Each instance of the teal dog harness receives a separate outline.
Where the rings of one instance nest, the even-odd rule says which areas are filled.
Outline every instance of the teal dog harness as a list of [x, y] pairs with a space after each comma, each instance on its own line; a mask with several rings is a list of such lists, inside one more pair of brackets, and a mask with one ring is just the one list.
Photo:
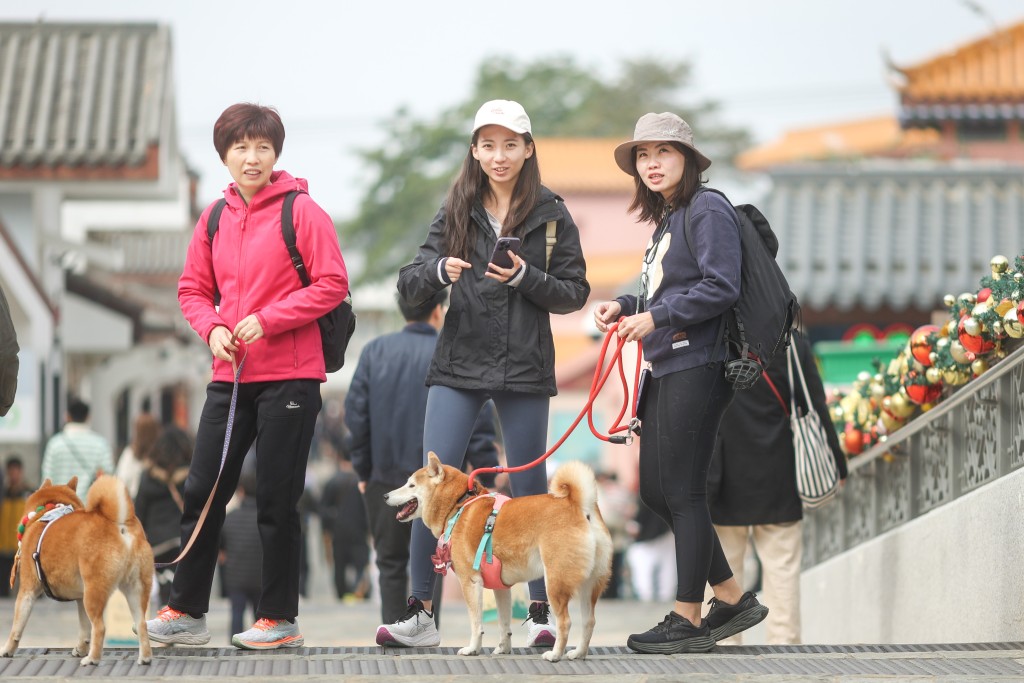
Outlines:
[[451, 565], [451, 545], [450, 538], [454, 528], [462, 513], [468, 506], [479, 500], [489, 498], [494, 502], [485, 524], [484, 532], [477, 549], [472, 569], [481, 573], [485, 589], [509, 589], [501, 580], [501, 560], [493, 555], [492, 533], [497, 516], [501, 508], [510, 498], [502, 494], [492, 492], [473, 498], [463, 505], [448, 522], [444, 532], [438, 540], [436, 553], [432, 558], [435, 572], [444, 576]]

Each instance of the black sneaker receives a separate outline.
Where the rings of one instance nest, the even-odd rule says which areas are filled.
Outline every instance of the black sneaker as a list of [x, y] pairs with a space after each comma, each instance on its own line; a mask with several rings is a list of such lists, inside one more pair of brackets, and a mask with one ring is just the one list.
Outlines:
[[639, 653], [660, 654], [693, 653], [707, 652], [715, 646], [715, 641], [707, 624], [706, 620], [702, 620], [700, 626], [695, 626], [688, 620], [672, 611], [661, 623], [644, 633], [631, 635], [627, 641], [627, 647]]
[[529, 615], [523, 623], [528, 625], [526, 647], [553, 647], [556, 640], [554, 625], [549, 623], [551, 619], [550, 608], [548, 603], [533, 601], [529, 607]]
[[746, 591], [737, 604], [731, 605], [713, 597], [708, 602], [711, 607], [705, 619], [711, 630], [711, 636], [716, 642], [726, 639], [751, 627], [762, 621], [768, 615], [769, 609], [758, 601], [754, 593]]

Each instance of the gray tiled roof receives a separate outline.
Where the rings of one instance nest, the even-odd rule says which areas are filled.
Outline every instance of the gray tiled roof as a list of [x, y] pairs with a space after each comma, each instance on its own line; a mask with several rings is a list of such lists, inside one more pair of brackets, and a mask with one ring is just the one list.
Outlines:
[[40, 23], [0, 23], [0, 166], [73, 165], [138, 165], [145, 161], [148, 148], [157, 144], [170, 81], [170, 34], [167, 28], [158, 24]]
[[1024, 166], [993, 162], [958, 162], [950, 164], [910, 161], [868, 161], [852, 165], [820, 164], [774, 168], [770, 173], [773, 185], [762, 205], [780, 242], [779, 262], [804, 308], [848, 310], [860, 306], [868, 310], [941, 307], [942, 295], [977, 291], [980, 278], [990, 273], [989, 262], [995, 254], [1012, 257], [1024, 251]]

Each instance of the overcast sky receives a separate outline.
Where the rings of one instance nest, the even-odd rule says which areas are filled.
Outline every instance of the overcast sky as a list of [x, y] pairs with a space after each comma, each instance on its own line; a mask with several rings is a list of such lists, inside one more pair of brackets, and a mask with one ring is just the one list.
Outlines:
[[[195, 0], [35, 0], [21, 3], [6, 2], [0, 20], [46, 20], [157, 21], [172, 26], [178, 123], [188, 162], [201, 173], [200, 203], [214, 200], [230, 179], [211, 145], [212, 124], [225, 106], [238, 101], [257, 101], [280, 109], [288, 135], [278, 167], [309, 180], [312, 197], [338, 218], [351, 216], [360, 197], [361, 173], [352, 149], [380, 141], [379, 123], [403, 105], [424, 117], [465, 99], [480, 62], [493, 55], [512, 55], [523, 61], [569, 53], [581, 63], [609, 76], [624, 58], [687, 59], [694, 64], [693, 96], [721, 100], [727, 122], [749, 127], [758, 142], [768, 142], [790, 128], [895, 112], [895, 99], [884, 64], [883, 52], [899, 65], [912, 65], [989, 33], [994, 25], [1004, 27], [1024, 20], [1022, 0], [972, 0], [978, 12], [965, 0], [684, 0], [650, 3], [597, 0], [520, 0], [515, 4], [459, 0], [431, 2], [322, 0], [318, 2]], [[543, 121], [536, 121], [534, 133], [543, 138]]]

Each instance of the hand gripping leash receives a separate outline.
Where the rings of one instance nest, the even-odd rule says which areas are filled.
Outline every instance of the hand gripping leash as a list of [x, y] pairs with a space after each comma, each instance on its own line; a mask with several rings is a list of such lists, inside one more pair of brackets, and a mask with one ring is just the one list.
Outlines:
[[[606, 333], [594, 374], [587, 402], [577, 417], [558, 441], [547, 451], [535, 460], [527, 464], [515, 467], [493, 467], [476, 469], [470, 473], [466, 489], [472, 492], [475, 478], [482, 473], [520, 472], [532, 468], [544, 461], [562, 445], [586, 415], [590, 429], [597, 438], [610, 443], [628, 445], [632, 443], [633, 433], [639, 433], [639, 421], [636, 414], [636, 395], [641, 372], [642, 356], [642, 341], [637, 341], [637, 357], [632, 389], [630, 393], [622, 358], [622, 350], [627, 341], [616, 336], [621, 318]], [[608, 435], [601, 434], [594, 425], [593, 414], [593, 404], [598, 395], [617, 365], [624, 397], [621, 409], [615, 419], [615, 425], [609, 429]], [[618, 342], [606, 370], [603, 363], [611, 340], [614, 336]], [[620, 424], [620, 422], [631, 405], [631, 416], [628, 424]], [[625, 435], [615, 435], [625, 430]]]

